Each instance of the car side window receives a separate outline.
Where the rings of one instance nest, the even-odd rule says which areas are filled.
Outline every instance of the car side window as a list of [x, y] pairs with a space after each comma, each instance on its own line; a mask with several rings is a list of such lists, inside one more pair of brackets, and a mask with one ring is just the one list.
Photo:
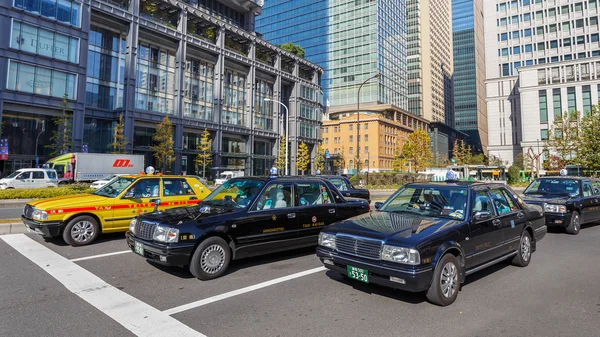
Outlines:
[[308, 183], [297, 183], [297, 188], [299, 200], [299, 206], [304, 206], [317, 205], [328, 204], [332, 202], [331, 196], [325, 184], [317, 182], [312, 182]]
[[33, 173], [32, 171], [33, 179], [45, 179], [44, 173], [41, 171], [34, 171]]
[[501, 189], [502, 194], [503, 194], [507, 201], [510, 208], [515, 211], [520, 209], [518, 205], [508, 191], [504, 189]]
[[173, 196], [192, 195], [194, 194], [193, 190], [185, 180], [186, 179], [182, 179], [176, 178], [178, 179], [163, 179], [163, 196]]
[[254, 210], [264, 210], [282, 208], [287, 208], [294, 207], [294, 196], [292, 193], [293, 189], [291, 183], [285, 183], [283, 184], [273, 184], [267, 187], [260, 196]]
[[130, 188], [127, 194], [133, 191], [133, 198], [141, 198], [158, 197], [160, 194], [160, 179], [140, 179], [134, 184]]
[[345, 180], [341, 178], [334, 178], [329, 181], [340, 191], [346, 191], [350, 188], [349, 187]]
[[494, 212], [491, 200], [488, 195], [485, 191], [478, 191], [475, 195], [472, 206], [472, 214], [474, 214], [478, 212], [488, 212], [492, 214], [494, 214]]
[[595, 193], [593, 193], [593, 189], [590, 183], [588, 182], [583, 182], [583, 196], [586, 197], [591, 196]]
[[495, 208], [498, 215], [500, 215], [508, 213], [512, 211], [513, 210], [505, 196], [503, 195], [502, 190], [498, 189], [494, 189], [489, 191]]
[[18, 179], [31, 179], [31, 172], [23, 172], [25, 173], [21, 173], [17, 178]]
[[591, 181], [592, 184], [594, 195], [600, 195], [600, 181]]
[[49, 179], [56, 179], [56, 173], [53, 171], [46, 171], [46, 173]]

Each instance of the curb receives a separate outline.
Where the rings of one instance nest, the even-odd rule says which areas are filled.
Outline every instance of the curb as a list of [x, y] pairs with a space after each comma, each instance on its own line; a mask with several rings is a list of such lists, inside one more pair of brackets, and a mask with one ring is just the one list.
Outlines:
[[0, 200], [0, 209], [5, 208], [23, 208], [27, 203], [38, 199], [6, 199], [4, 200]]
[[6, 224], [0, 224], [0, 235], [10, 234], [14, 234], [27, 233], [26, 226], [22, 223], [10, 223]]

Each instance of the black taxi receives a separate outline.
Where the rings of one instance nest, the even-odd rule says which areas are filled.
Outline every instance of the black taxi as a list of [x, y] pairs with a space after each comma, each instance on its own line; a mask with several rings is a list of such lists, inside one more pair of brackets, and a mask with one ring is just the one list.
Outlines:
[[414, 183], [403, 186], [383, 203], [376, 203], [377, 211], [340, 221], [323, 229], [320, 234], [317, 254], [324, 266], [357, 281], [376, 284], [412, 292], [427, 291], [427, 299], [434, 304], [445, 306], [453, 303], [466, 276], [499, 262], [511, 259], [513, 264], [524, 267], [529, 264], [537, 243], [547, 233], [541, 208], [527, 205], [506, 185], [498, 183], [483, 183], [441, 182], [437, 183]]
[[355, 187], [350, 181], [347, 177], [338, 175], [320, 175], [319, 177], [329, 180], [345, 197], [359, 198], [367, 200], [370, 204], [371, 200], [370, 193], [368, 189], [360, 189]]
[[252, 256], [317, 245], [319, 232], [322, 228], [335, 222], [368, 212], [370, 206], [365, 200], [346, 198], [326, 179], [307, 177], [278, 177], [274, 178], [246, 177], [227, 180], [196, 206], [175, 208], [147, 214], [143, 214], [132, 220], [126, 238], [131, 250], [147, 259], [167, 266], [187, 265], [194, 276], [202, 280], [214, 279], [224, 274], [231, 260]]
[[523, 193], [523, 197], [524, 201], [530, 204], [537, 204], [544, 208], [547, 227], [560, 227], [565, 228], [568, 233], [575, 235], [579, 233], [582, 224], [600, 221], [600, 182], [594, 178], [569, 176], [564, 175], [560, 176], [543, 177], [536, 179], [530, 183]]

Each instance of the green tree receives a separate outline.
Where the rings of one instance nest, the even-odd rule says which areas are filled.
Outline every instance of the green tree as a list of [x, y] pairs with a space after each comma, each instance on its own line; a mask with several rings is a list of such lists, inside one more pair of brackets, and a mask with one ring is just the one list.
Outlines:
[[122, 114], [120, 113], [118, 123], [114, 125], [113, 132], [113, 142], [109, 146], [112, 150], [112, 154], [126, 154], [126, 146], [128, 143], [125, 137], [124, 132], [124, 128], [125, 124], [124, 123]]
[[399, 172], [404, 170], [404, 156], [402, 153], [402, 148], [400, 145], [400, 141], [398, 141], [394, 150], [394, 159], [392, 163], [392, 170], [396, 172]]
[[167, 116], [165, 116], [162, 122], [158, 124], [153, 138], [155, 145], [151, 146], [150, 148], [154, 154], [154, 156], [157, 160], [159, 167], [161, 167], [161, 172], [167, 173], [165, 172], [175, 160], [174, 155], [173, 125]]
[[280, 175], [285, 175], [286, 160], [287, 146], [287, 140], [285, 136], [282, 136], [280, 142], [279, 150], [277, 159], [276, 160], [276, 166]]
[[306, 57], [305, 56], [305, 52], [303, 48], [293, 43], [289, 42], [290, 43], [287, 43], [280, 45], [280, 48], [284, 50], [294, 54], [302, 58]]
[[473, 158], [472, 151], [471, 147], [466, 144], [463, 140], [455, 140], [452, 152], [452, 158], [457, 165], [466, 165], [471, 164]]
[[345, 160], [345, 149], [343, 145], [338, 155], [336, 159], [335, 157], [334, 164], [334, 166], [343, 171], [345, 168], [346, 163]]
[[325, 150], [323, 149], [321, 144], [319, 143], [317, 147], [317, 151], [316, 156], [314, 161], [315, 167], [315, 169], [320, 171], [321, 173], [324, 171], [325, 161]]
[[210, 133], [206, 128], [202, 133], [199, 144], [197, 146], [197, 150], [201, 152], [198, 154], [196, 159], [196, 163], [198, 167], [202, 167], [202, 177], [205, 178], [206, 168], [209, 167], [213, 160], [212, 157], [212, 139], [210, 139]]
[[51, 144], [47, 145], [46, 147], [52, 150], [50, 154], [52, 157], [69, 152], [73, 145], [72, 140], [72, 110], [68, 103], [68, 95], [65, 93], [60, 104], [61, 114], [53, 117], [53, 121], [57, 128], [57, 129], [53, 131], [50, 140]]
[[[525, 161], [523, 153], [522, 152], [518, 154], [517, 155], [513, 163], [513, 166], [516, 166], [523, 170], [525, 168], [525, 164], [524, 161]], [[494, 156], [492, 156], [494, 159], [490, 158], [490, 165], [498, 166], [502, 164], [501, 160], [498, 158]], [[496, 159], [501, 163], [497, 164], [496, 163]], [[491, 163], [494, 162], [494, 164]]]
[[548, 133], [547, 146], [553, 149], [556, 153], [567, 165], [575, 162], [579, 149], [579, 129], [580, 125], [579, 114], [576, 110], [571, 112], [565, 112], [564, 114], [556, 116], [553, 124]]
[[548, 160], [544, 161], [542, 165], [543, 169], [550, 171], [557, 171], [563, 168], [565, 168], [565, 164], [563, 160], [559, 157], [556, 155], [550, 154]]
[[581, 123], [581, 136], [579, 144], [579, 156], [577, 162], [587, 169], [595, 171], [600, 170], [600, 101], [599, 104], [592, 106], [592, 111], [584, 116]]
[[510, 166], [507, 173], [508, 177], [507, 176], [509, 184], [514, 184], [520, 181], [520, 174], [521, 168], [514, 165]]
[[413, 165], [416, 172], [423, 171], [429, 166], [430, 166], [433, 160], [433, 154], [430, 145], [431, 139], [425, 130], [416, 130], [408, 136], [408, 140], [403, 147], [403, 154], [406, 160], [410, 161]]
[[301, 142], [298, 149], [297, 160], [297, 166], [298, 170], [300, 170], [302, 175], [304, 175], [304, 171], [306, 171], [307, 170], [310, 163], [310, 154], [308, 146], [303, 142]]
[[473, 165], [487, 165], [488, 163], [488, 159], [485, 155], [481, 153], [482, 154], [473, 155], [468, 163], [468, 164]]

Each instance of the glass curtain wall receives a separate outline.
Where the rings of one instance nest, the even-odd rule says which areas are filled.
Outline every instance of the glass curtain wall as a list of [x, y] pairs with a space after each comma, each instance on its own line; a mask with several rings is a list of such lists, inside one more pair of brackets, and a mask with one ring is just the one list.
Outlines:
[[263, 100], [266, 98], [273, 99], [273, 84], [269, 82], [260, 79], [256, 81], [255, 104], [255, 128], [263, 129], [268, 130], [273, 130], [273, 123], [274, 113], [273, 102]]
[[247, 78], [245, 74], [230, 70], [226, 70], [223, 86], [224, 88], [224, 102], [222, 114], [223, 123], [241, 126], [246, 126], [246, 80]]
[[203, 61], [198, 59], [188, 58], [187, 62], [185, 82], [184, 111], [184, 116], [197, 119], [213, 121], [213, 82], [214, 64]]
[[136, 108], [138, 109], [170, 114], [174, 113], [175, 72], [175, 51], [140, 43], [138, 50], [136, 86]]

